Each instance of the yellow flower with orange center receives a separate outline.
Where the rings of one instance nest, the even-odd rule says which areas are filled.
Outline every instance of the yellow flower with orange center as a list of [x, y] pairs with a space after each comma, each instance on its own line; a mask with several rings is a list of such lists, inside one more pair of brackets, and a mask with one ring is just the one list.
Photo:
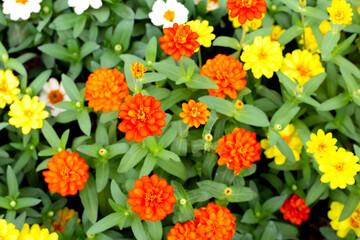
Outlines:
[[[314, 34], [313, 33], [311, 28], [310, 27], [306, 27], [305, 30], [305, 43], [304, 40], [304, 34], [302, 34], [299, 43], [305, 46], [305, 48], [311, 51], [311, 52], [315, 52], [319, 53], [322, 52], [318, 49], [318, 44]], [[331, 26], [329, 21], [325, 20], [323, 20], [319, 27], [320, 30], [323, 36], [325, 36], [326, 32], [332, 30]]]
[[313, 133], [310, 134], [311, 141], [305, 142], [308, 147], [307, 152], [312, 153], [314, 153], [314, 156], [317, 160], [323, 157], [327, 154], [333, 152], [334, 152], [338, 149], [335, 145], [337, 141], [337, 139], [336, 138], [332, 138], [332, 132], [328, 133], [325, 135], [324, 131], [320, 128], [317, 132], [317, 136]]
[[325, 72], [325, 71], [320, 60], [320, 56], [316, 53], [312, 54], [307, 50], [303, 50], [297, 49], [291, 53], [287, 53], [284, 59], [283, 64], [280, 70], [288, 77], [295, 82], [295, 78], [299, 83], [300, 85], [304, 85], [309, 79], [321, 73]]
[[137, 61], [135, 64], [131, 63], [130, 62], [131, 68], [132, 76], [137, 79], [140, 79], [144, 76], [146, 71], [148, 70], [146, 69], [144, 69], [144, 65], [140, 63]]
[[18, 99], [18, 94], [20, 93], [20, 89], [18, 88], [19, 84], [19, 79], [15, 76], [11, 70], [0, 70], [0, 108], [5, 108], [6, 104], [10, 104], [14, 101]]
[[330, 204], [330, 209], [328, 212], [328, 216], [331, 221], [330, 220], [330, 225], [336, 232], [337, 236], [341, 238], [345, 238], [350, 230], [353, 230], [357, 236], [358, 238], [360, 235], [360, 204], [358, 204], [355, 210], [351, 215], [351, 216], [340, 222], [339, 221], [340, 216], [344, 208], [344, 204], [340, 203], [340, 202], [335, 201]]
[[59, 210], [57, 213], [59, 220], [55, 219], [52, 221], [51, 228], [52, 230], [57, 232], [61, 234], [65, 228], [70, 219], [77, 214], [78, 214], [74, 209], [70, 209], [67, 207], [64, 208]]
[[351, 4], [346, 2], [345, 0], [333, 0], [331, 6], [327, 8], [328, 13], [329, 11], [330, 18], [329, 18], [332, 22], [334, 24], [343, 24], [348, 25], [352, 23], [352, 18], [353, 14], [351, 6]]
[[188, 103], [184, 103], [182, 104], [182, 108], [183, 112], [180, 113], [180, 117], [183, 118], [183, 122], [191, 127], [195, 126], [197, 129], [200, 125], [204, 125], [207, 121], [208, 123], [208, 117], [210, 116], [210, 112], [207, 109], [207, 105], [206, 105], [201, 102], [196, 103], [195, 101], [191, 99]]
[[280, 25], [272, 25], [271, 27], [272, 31], [273, 32], [269, 35], [271, 40], [273, 41], [277, 41], [281, 35], [285, 32], [285, 28], [284, 30]]

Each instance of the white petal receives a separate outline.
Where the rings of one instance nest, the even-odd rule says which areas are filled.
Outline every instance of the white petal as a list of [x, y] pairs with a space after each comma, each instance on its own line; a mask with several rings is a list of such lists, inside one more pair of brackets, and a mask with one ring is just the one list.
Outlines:
[[48, 86], [49, 85], [51, 90], [58, 90], [60, 87], [60, 85], [57, 79], [55, 78], [50, 78], [48, 82]]
[[92, 8], [97, 9], [101, 7], [102, 5], [102, 1], [100, 0], [92, 0], [90, 3], [90, 6], [91, 4]]

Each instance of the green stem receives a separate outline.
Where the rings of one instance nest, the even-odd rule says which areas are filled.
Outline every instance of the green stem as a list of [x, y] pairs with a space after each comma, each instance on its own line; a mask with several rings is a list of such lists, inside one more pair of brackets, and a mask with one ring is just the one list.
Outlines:
[[140, 79], [136, 78], [135, 89], [135, 93], [136, 95], [139, 91], [139, 80]]
[[186, 77], [186, 75], [184, 67], [183, 59], [181, 56], [180, 61], [180, 65], [183, 76]]
[[198, 54], [198, 60], [199, 68], [203, 67], [202, 66], [202, 60], [201, 51], [201, 47], [199, 47]]
[[238, 50], [236, 59], [239, 59], [240, 61], [240, 57], [244, 41], [246, 33], [247, 23], [246, 21], [245, 24], [242, 25], [242, 34], [240, 42], [240, 49]]
[[190, 127], [187, 123], [187, 125], [185, 129], [179, 136], [180, 138], [184, 138]]
[[301, 14], [302, 23], [303, 27], [303, 41], [304, 39], [303, 49], [306, 49], [306, 45], [305, 34], [305, 19], [303, 14]]

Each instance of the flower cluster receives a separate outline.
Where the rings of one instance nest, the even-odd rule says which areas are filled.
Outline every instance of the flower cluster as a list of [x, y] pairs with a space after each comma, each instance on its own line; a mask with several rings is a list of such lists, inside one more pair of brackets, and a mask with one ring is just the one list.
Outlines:
[[235, 230], [235, 222], [236, 218], [231, 214], [230, 210], [214, 203], [209, 203], [205, 209], [205, 207], [198, 209], [194, 210], [195, 217], [195, 221], [190, 221], [183, 224], [177, 223], [169, 232], [167, 238], [169, 240], [186, 239], [193, 240], [214, 240], [212, 239], [230, 240], [234, 236]]
[[280, 208], [280, 212], [284, 214], [283, 215], [284, 220], [288, 220], [293, 223], [297, 225], [301, 225], [303, 221], [307, 221], [309, 217], [309, 214], [311, 211], [309, 207], [305, 205], [305, 200], [301, 198], [296, 194], [294, 194], [290, 197], [288, 197]]

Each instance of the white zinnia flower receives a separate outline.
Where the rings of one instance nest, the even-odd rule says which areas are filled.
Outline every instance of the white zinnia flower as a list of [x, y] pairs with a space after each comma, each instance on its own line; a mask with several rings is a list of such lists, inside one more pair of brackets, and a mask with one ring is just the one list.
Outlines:
[[91, 6], [92, 8], [97, 9], [101, 7], [102, 5], [102, 0], [68, 0], [68, 4], [70, 7], [74, 7], [74, 9], [75, 13], [79, 15], [81, 14]]
[[172, 27], [174, 23], [181, 24], [187, 23], [189, 11], [188, 10], [183, 4], [179, 3], [175, 0], [167, 0], [166, 4], [163, 0], [157, 0], [154, 4], [152, 8], [152, 12], [148, 14], [151, 21], [155, 26], [159, 26], [163, 25], [164, 28], [168, 27]]
[[30, 18], [31, 13], [37, 13], [41, 10], [40, 4], [43, 0], [3, 0], [3, 13], [6, 14], [10, 14], [10, 19], [14, 21], [18, 20], [20, 18], [24, 20], [26, 20]]
[[42, 90], [39, 97], [39, 101], [44, 102], [45, 102], [47, 106], [51, 108], [51, 115], [53, 116], [57, 116], [57, 115], [66, 110], [57, 107], [53, 104], [55, 104], [62, 101], [71, 101], [70, 99], [66, 94], [62, 83], [59, 84], [58, 80], [54, 78], [50, 78], [48, 82], [46, 82], [42, 89]]

